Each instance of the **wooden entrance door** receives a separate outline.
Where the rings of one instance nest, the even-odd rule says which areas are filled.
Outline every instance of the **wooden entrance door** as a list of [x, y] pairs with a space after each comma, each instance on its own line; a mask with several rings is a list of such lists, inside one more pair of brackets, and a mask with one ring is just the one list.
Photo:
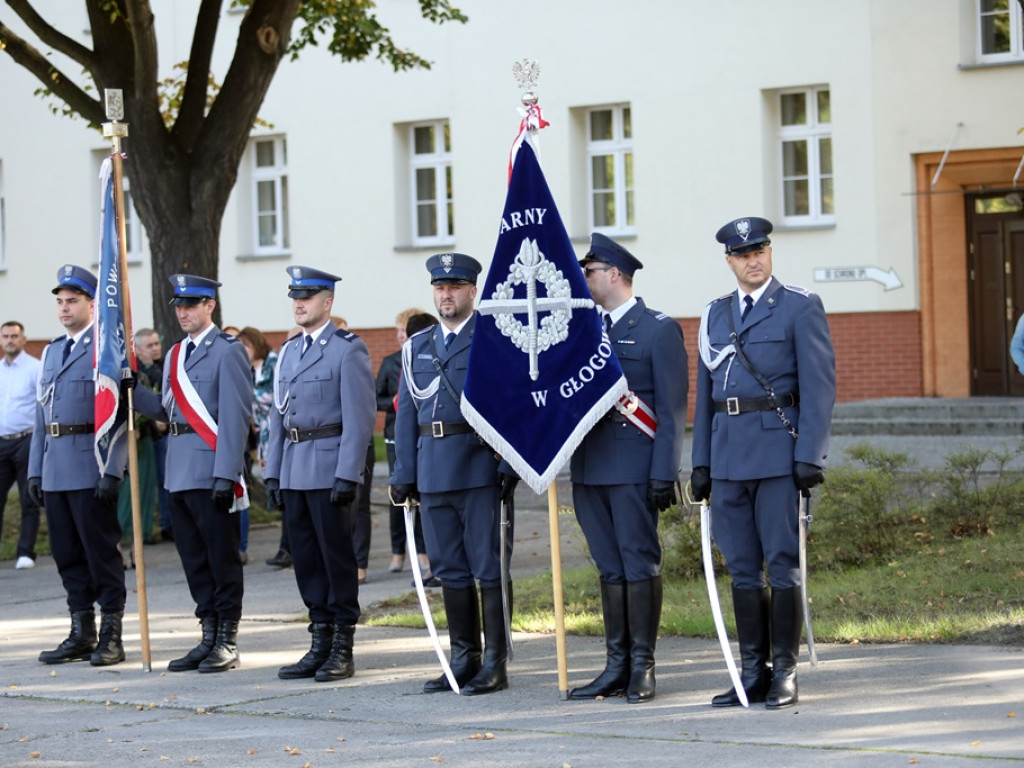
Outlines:
[[970, 326], [972, 375], [971, 394], [978, 396], [1024, 396], [1024, 378], [1010, 359], [1009, 344], [1018, 319], [1024, 312], [1024, 197], [1019, 193], [988, 194], [982, 195], [967, 195], [967, 209], [969, 241], [968, 275], [970, 296]]

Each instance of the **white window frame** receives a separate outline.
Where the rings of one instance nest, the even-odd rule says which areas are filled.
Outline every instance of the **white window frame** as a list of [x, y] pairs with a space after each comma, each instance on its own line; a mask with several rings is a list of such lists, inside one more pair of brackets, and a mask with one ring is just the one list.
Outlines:
[[[1024, 31], [1022, 27], [1024, 23], [1024, 16], [1018, 0], [1007, 0], [1007, 11], [984, 11], [983, 6], [984, 0], [974, 0], [977, 60], [981, 63], [994, 63], [1018, 61], [1024, 60]], [[1005, 52], [985, 53], [984, 48], [984, 19], [1004, 14], [1009, 15], [1010, 50]]]
[[[632, 109], [629, 103], [590, 107], [586, 111], [585, 117], [586, 145], [588, 230], [614, 235], [635, 235], [635, 191], [633, 186], [629, 186], [627, 175], [627, 155], [631, 163], [635, 163], [632, 129], [626, 137], [625, 124], [625, 112]], [[612, 156], [613, 174], [613, 187], [595, 189], [594, 168], [594, 158]], [[612, 224], [597, 225], [595, 216], [596, 200], [598, 194], [604, 195], [611, 191], [615, 214]], [[612, 138], [596, 140], [592, 138], [592, 117], [596, 112], [612, 112]], [[631, 200], [634, 206], [632, 222], [629, 217]], [[630, 127], [633, 120], [630, 113]]]
[[[411, 242], [414, 247], [447, 245], [454, 243], [454, 185], [452, 161], [450, 125], [447, 119], [412, 123], [408, 125], [410, 225]], [[416, 181], [420, 170], [434, 170], [433, 198], [418, 199], [419, 185]], [[416, 130], [422, 128], [432, 128], [434, 132], [434, 152], [416, 153]], [[432, 218], [435, 234], [422, 234], [420, 230], [420, 208], [425, 205], [433, 205], [436, 213]], [[452, 177], [452, 189], [448, 183], [449, 175]]]
[[[286, 136], [264, 136], [252, 139], [251, 148], [252, 163], [251, 161], [252, 177], [251, 198], [253, 253], [258, 256], [277, 256], [290, 253], [290, 233], [288, 191], [287, 147]], [[274, 196], [274, 206], [262, 211], [260, 205], [260, 185], [270, 183]], [[272, 165], [259, 166], [259, 146], [268, 143], [273, 146], [274, 161]], [[272, 216], [272, 235], [269, 242], [261, 243], [261, 220]]]
[[[830, 161], [833, 171], [827, 174], [822, 171], [820, 147], [823, 139], [833, 144], [832, 123], [820, 121], [818, 110], [818, 93], [831, 91], [828, 85], [811, 87], [780, 90], [777, 94], [777, 108], [778, 122], [777, 143], [779, 182], [779, 207], [783, 224], [790, 226], [827, 225], [835, 224], [834, 198], [834, 146], [832, 147]], [[807, 174], [787, 175], [785, 164], [785, 144], [806, 141], [807, 149]], [[806, 100], [807, 122], [799, 125], [783, 125], [783, 97], [801, 93]], [[807, 179], [808, 213], [787, 213], [787, 182]], [[833, 210], [829, 212], [823, 211], [822, 181], [830, 179], [833, 185]]]

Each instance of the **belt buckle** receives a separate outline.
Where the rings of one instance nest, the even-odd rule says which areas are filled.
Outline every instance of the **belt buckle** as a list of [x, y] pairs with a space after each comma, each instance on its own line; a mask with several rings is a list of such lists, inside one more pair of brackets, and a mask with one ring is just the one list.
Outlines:
[[169, 422], [168, 429], [169, 433], [173, 436], [178, 436], [179, 432], [178, 431], [178, 424], [175, 422]]
[[296, 428], [290, 428], [288, 431], [288, 437], [291, 442], [296, 443], [300, 443], [299, 434], [299, 430]]
[[444, 423], [439, 421], [435, 421], [431, 423], [431, 433], [433, 438], [444, 438]]
[[51, 423], [47, 425], [48, 431], [49, 436], [57, 438], [61, 436], [59, 423]]
[[740, 413], [739, 398], [735, 397], [731, 397], [726, 399], [727, 413], [729, 415], [739, 415]]

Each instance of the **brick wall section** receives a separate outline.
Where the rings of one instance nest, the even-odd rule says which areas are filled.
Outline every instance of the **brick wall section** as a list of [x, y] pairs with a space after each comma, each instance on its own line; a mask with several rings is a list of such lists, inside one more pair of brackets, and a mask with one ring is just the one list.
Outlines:
[[[828, 319], [836, 355], [838, 402], [845, 402], [886, 397], [923, 397], [921, 320], [919, 311], [903, 312], [875, 312], [830, 315]], [[372, 369], [375, 376], [383, 357], [399, 349], [393, 327], [369, 329], [353, 329], [368, 346]], [[678, 320], [683, 330], [689, 362], [689, 394], [688, 419], [692, 421], [696, 387], [698, 317]], [[286, 331], [265, 332], [272, 349], [279, 349], [286, 337]], [[29, 341], [26, 349], [37, 357], [46, 341]], [[376, 428], [378, 432], [383, 430], [383, 415], [379, 413]]]

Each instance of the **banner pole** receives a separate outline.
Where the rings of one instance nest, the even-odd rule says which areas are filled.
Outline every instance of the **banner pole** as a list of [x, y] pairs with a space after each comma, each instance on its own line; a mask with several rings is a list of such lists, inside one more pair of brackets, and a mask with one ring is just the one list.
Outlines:
[[[123, 114], [122, 90], [118, 89], [104, 89], [107, 119], [111, 121], [103, 124], [103, 135], [112, 140], [112, 154], [114, 203], [118, 237], [119, 269], [121, 283], [122, 305], [128, 359], [133, 373], [137, 370], [134, 348], [134, 341], [129, 284], [127, 270], [127, 239], [123, 182], [123, 167], [120, 138], [128, 136], [128, 125], [122, 122]], [[139, 486], [138, 439], [135, 423], [133, 390], [130, 386], [127, 390], [128, 425], [128, 467], [131, 496], [133, 537], [133, 553], [135, 562], [140, 635], [143, 671], [152, 672], [148, 617], [148, 605], [145, 574], [140, 490]]]
[[558, 514], [558, 506], [556, 482], [552, 481], [548, 488], [548, 501], [550, 544], [552, 567], [552, 579], [558, 676], [559, 695], [561, 700], [568, 700], [566, 637], [564, 619], [564, 606]]

